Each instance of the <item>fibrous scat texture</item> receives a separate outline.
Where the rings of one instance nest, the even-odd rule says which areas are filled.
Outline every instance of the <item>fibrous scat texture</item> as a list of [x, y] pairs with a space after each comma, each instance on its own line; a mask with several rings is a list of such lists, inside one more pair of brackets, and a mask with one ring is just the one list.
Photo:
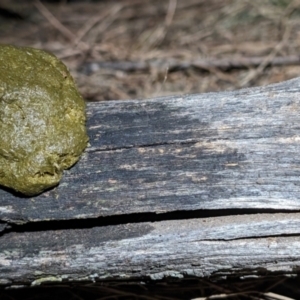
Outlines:
[[64, 64], [51, 54], [37, 49], [16, 47], [8, 45], [0, 45], [0, 185], [13, 189], [26, 195], [35, 195], [59, 183], [64, 169], [70, 168], [79, 158], [87, 145], [88, 140], [86, 129], [85, 103], [78, 91], [72, 78]]

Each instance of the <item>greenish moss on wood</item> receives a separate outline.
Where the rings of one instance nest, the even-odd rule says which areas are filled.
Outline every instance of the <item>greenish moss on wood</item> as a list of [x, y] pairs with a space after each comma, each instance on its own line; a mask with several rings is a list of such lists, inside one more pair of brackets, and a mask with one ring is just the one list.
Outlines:
[[87, 145], [88, 140], [86, 129], [85, 102], [79, 93], [71, 76], [65, 65], [52, 54], [37, 49], [16, 47], [8, 45], [0, 45], [0, 185], [11, 188], [26, 195], [35, 195], [58, 184], [62, 176], [63, 170], [69, 168], [77, 161]]

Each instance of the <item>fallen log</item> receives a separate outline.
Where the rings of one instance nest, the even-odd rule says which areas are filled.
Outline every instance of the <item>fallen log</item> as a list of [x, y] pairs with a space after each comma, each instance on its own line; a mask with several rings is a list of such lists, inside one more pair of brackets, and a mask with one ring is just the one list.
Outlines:
[[79, 162], [65, 173], [60, 185], [36, 197], [24, 197], [5, 189], [0, 189], [0, 284], [8, 286], [19, 284], [39, 284], [46, 281], [64, 281], [118, 279], [133, 279], [193, 276], [206, 277], [257, 275], [269, 273], [284, 274], [297, 273], [299, 268], [300, 228], [299, 224], [300, 194], [300, 117], [299, 113], [300, 97], [300, 78], [277, 84], [228, 92], [178, 96], [141, 100], [115, 101], [88, 103], [87, 110], [90, 145]]

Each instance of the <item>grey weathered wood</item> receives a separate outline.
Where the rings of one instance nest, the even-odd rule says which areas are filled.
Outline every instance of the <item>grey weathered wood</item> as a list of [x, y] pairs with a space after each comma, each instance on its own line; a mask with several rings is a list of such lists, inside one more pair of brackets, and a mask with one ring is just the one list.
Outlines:
[[[300, 194], [300, 77], [293, 80], [265, 87], [230, 92], [160, 98], [141, 101], [136, 100], [89, 103], [87, 109], [90, 145], [77, 165], [67, 171], [59, 186], [36, 197], [21, 197], [6, 190], [0, 190], [0, 284], [36, 283], [45, 280], [108, 278], [112, 279], [149, 277], [155, 279], [165, 276], [220, 276], [228, 274], [255, 274], [263, 270], [282, 273], [296, 273], [299, 268], [300, 226], [299, 222]], [[272, 209], [276, 212], [291, 211], [287, 214], [231, 216], [216, 218], [137, 223], [133, 214], [202, 210], [206, 212], [228, 209]], [[86, 226], [82, 221], [95, 219], [102, 216], [127, 216], [128, 223], [99, 227]], [[77, 229], [65, 229], [67, 220], [78, 220]], [[61, 221], [60, 228], [56, 223], [51, 221]]]
[[[300, 213], [296, 214], [269, 214], [211, 218], [149, 223], [131, 224], [76, 230], [67, 230], [43, 232], [11, 233], [0, 238], [0, 284], [13, 285], [23, 283], [38, 284], [42, 282], [69, 280], [140, 279], [146, 278], [159, 279], [170, 276], [180, 278], [184, 276], [215, 277], [231, 275], [240, 276], [251, 274], [259, 275], [272, 272], [287, 273], [294, 273], [298, 271], [300, 264]], [[297, 235], [295, 236], [279, 236], [281, 235]]]
[[30, 221], [87, 218], [145, 212], [166, 212], [178, 210], [216, 209], [240, 208], [299, 209], [300, 181], [300, 116], [299, 112], [300, 98], [300, 78], [265, 87], [229, 92], [179, 96], [138, 101], [115, 101], [96, 103], [89, 103], [87, 108], [89, 133], [91, 146], [87, 149], [80, 162], [66, 173], [58, 187], [33, 198], [22, 198], [0, 189], [0, 220], [7, 220], [12, 223], [21, 223]]

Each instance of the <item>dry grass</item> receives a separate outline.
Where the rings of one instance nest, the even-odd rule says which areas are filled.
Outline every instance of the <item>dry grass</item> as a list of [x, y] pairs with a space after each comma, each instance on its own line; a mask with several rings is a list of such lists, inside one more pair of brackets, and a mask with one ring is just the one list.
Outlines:
[[125, 282], [127, 281], [80, 284], [54, 286], [47, 286], [17, 290], [0, 291], [0, 300], [16, 300], [20, 299], [25, 300], [38, 299], [73, 300], [129, 300], [133, 299], [146, 300], [220, 300], [232, 299], [237, 300], [241, 299], [246, 300], [287, 300], [300, 299], [299, 278], [275, 277], [265, 277], [263, 278], [234, 279], [213, 282], [208, 280], [200, 279], [192, 279], [160, 281], [140, 282]]
[[[92, 101], [113, 99], [146, 98], [172, 94], [193, 93], [227, 90], [256, 85], [264, 85], [296, 77], [300, 72], [298, 53], [300, 42], [298, 29], [300, 25], [300, 1], [276, 0], [249, 1], [227, 0], [220, 1], [216, 0], [127, 0], [67, 3], [53, 4], [42, 3], [38, 1], [14, 1], [2, 0], [5, 6], [22, 14], [24, 20], [14, 20], [0, 27], [1, 42], [35, 47], [45, 49], [54, 53], [68, 65], [77, 81], [80, 89], [85, 98]], [[89, 62], [102, 63], [96, 72], [91, 72]], [[228, 64], [225, 68], [217, 64], [220, 59]], [[273, 62], [277, 62], [279, 58], [282, 62], [276, 66], [269, 66]], [[111, 66], [104, 66], [102, 62], [113, 62]], [[128, 71], [124, 66], [124, 60], [127, 64]], [[238, 63], [242, 58], [245, 63]], [[143, 62], [144, 68], [138, 67]]]

